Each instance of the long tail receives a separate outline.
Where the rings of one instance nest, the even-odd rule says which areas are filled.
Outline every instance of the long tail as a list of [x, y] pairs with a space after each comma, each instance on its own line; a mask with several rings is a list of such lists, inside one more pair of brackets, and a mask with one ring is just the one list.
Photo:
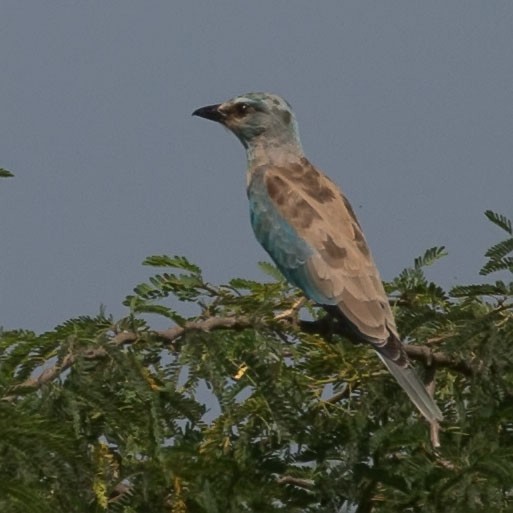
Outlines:
[[324, 309], [333, 317], [339, 321], [338, 333], [358, 342], [370, 343], [387, 368], [423, 416], [430, 422], [443, 420], [443, 415], [434, 400], [429, 394], [424, 385], [417, 375], [409, 360], [402, 344], [395, 330], [389, 330], [388, 339], [380, 341], [367, 336], [345, 316], [338, 305], [323, 305]]
[[412, 367], [405, 367], [398, 365], [389, 359], [385, 357], [376, 351], [379, 356], [387, 368], [423, 416], [430, 422], [443, 420], [443, 416], [440, 410], [434, 400], [430, 395]]

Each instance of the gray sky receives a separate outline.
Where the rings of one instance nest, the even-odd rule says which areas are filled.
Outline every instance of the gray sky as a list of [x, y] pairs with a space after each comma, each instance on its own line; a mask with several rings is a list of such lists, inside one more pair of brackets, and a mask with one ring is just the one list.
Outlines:
[[446, 245], [450, 253], [429, 275], [447, 285], [475, 280], [485, 249], [503, 235], [484, 219], [483, 211], [489, 208], [513, 217], [513, 3], [509, 1], [389, 1], [259, 2], [77, 1], [4, 0], [0, 5], [0, 166], [15, 172], [15, 178], [0, 180], [0, 326], [45, 330], [73, 316], [97, 313], [102, 302], [117, 317], [126, 313], [120, 302], [149, 272], [139, 264], [148, 254], [183, 254], [202, 267], [208, 280], [218, 282], [237, 276], [261, 278], [255, 262], [268, 258], [253, 238], [249, 223], [244, 187], [245, 157], [239, 141], [215, 125], [190, 116], [194, 109], [244, 92], [264, 90], [284, 95], [295, 108], [307, 156], [344, 188], [360, 218], [384, 279], [390, 279], [432, 245]]

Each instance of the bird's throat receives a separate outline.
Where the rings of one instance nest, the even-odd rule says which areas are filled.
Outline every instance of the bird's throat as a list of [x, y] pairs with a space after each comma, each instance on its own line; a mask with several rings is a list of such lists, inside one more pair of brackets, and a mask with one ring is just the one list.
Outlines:
[[303, 150], [300, 142], [296, 140], [282, 141], [275, 139], [260, 138], [262, 139], [256, 139], [246, 146], [246, 150], [248, 165], [249, 169], [264, 165], [276, 165], [281, 166], [291, 162], [295, 162], [304, 156]]

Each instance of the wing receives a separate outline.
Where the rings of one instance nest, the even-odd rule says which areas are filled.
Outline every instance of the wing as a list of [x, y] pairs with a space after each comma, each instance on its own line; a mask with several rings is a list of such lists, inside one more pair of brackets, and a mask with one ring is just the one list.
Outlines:
[[301, 162], [284, 167], [274, 166], [263, 166], [253, 171], [248, 189], [252, 225], [257, 238], [289, 281], [303, 290], [307, 296], [331, 312], [337, 312], [354, 330], [360, 339], [372, 344], [389, 370], [422, 414], [430, 421], [442, 419], [442, 414], [411, 367], [399, 338], [391, 309], [378, 272], [360, 226], [350, 204], [339, 189], [324, 175], [303, 158]]
[[308, 243], [300, 237], [294, 228], [282, 215], [276, 207], [268, 193], [266, 184], [264, 180], [264, 174], [261, 169], [260, 172], [254, 174], [248, 192], [248, 196], [250, 204], [250, 219], [256, 238], [272, 258], [280, 270], [290, 282], [303, 290], [308, 297], [320, 304], [329, 304], [336, 305], [336, 301], [325, 297], [322, 292], [317, 290], [314, 282], [310, 279], [308, 269], [308, 262], [316, 253], [315, 249]]
[[326, 176], [315, 169], [305, 158], [301, 163], [293, 164], [286, 168], [268, 167], [255, 172], [248, 191], [250, 200], [252, 224], [257, 238], [289, 280], [304, 291], [307, 296], [321, 305], [335, 305], [365, 339], [378, 344], [396, 332], [395, 324], [382, 283], [359, 224], [349, 203], [340, 191]]

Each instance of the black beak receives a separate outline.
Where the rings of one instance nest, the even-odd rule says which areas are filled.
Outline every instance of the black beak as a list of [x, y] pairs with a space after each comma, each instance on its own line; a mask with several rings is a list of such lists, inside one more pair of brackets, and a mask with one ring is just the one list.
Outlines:
[[211, 105], [200, 108], [196, 110], [192, 113], [193, 116], [197, 116], [214, 121], [218, 122], [222, 122], [224, 120], [225, 116], [220, 112], [219, 108], [221, 104], [217, 104], [215, 105]]

